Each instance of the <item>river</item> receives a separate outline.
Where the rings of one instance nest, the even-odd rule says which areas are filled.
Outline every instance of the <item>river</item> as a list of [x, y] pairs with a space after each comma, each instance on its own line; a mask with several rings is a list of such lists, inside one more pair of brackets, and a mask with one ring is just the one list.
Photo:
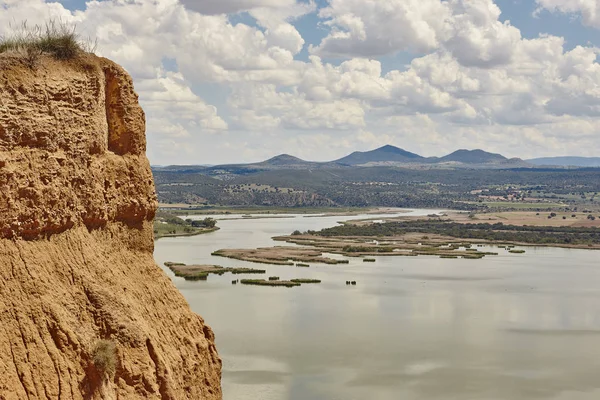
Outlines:
[[[349, 264], [333, 265], [311, 264], [310, 268], [257, 264], [210, 256], [212, 251], [223, 248], [250, 248], [283, 244], [273, 242], [270, 237], [311, 229], [316, 230], [332, 226], [342, 220], [379, 217], [375, 215], [346, 217], [287, 215], [283, 218], [253, 219], [229, 219], [242, 216], [219, 215], [219, 231], [199, 236], [161, 239], [156, 242], [155, 257], [160, 266], [166, 261], [227, 266], [244, 266], [267, 269], [267, 276], [321, 279], [323, 283], [292, 288], [280, 288], [232, 285], [233, 275], [211, 276], [204, 282], [187, 282], [163, 268], [196, 312], [213, 328], [223, 365], [223, 390], [225, 400], [357, 400], [367, 399], [514, 400], [518, 399], [583, 400], [600, 399], [600, 251], [528, 247], [525, 254], [511, 254], [502, 249], [493, 248], [499, 255], [478, 260], [437, 258], [432, 256], [406, 257], [376, 257], [376, 263], [366, 263], [352, 257]], [[433, 210], [407, 210], [414, 215], [432, 214]], [[357, 286], [346, 286], [346, 280], [357, 280]]]

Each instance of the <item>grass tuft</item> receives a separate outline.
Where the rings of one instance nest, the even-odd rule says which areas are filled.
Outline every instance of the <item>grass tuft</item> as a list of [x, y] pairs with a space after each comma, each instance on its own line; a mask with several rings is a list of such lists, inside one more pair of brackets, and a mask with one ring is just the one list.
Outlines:
[[67, 60], [72, 59], [83, 53], [90, 52], [94, 52], [96, 46], [90, 42], [82, 40], [76, 32], [75, 27], [60, 20], [52, 19], [44, 25], [37, 25], [31, 26], [24, 22], [16, 28], [11, 26], [13, 32], [12, 34], [0, 37], [0, 53], [8, 53], [10, 52], [22, 55], [28, 64], [33, 67], [36, 65], [39, 58], [42, 54], [51, 54], [55, 59], [62, 60]]
[[114, 342], [110, 340], [99, 340], [96, 344], [93, 350], [93, 362], [96, 369], [102, 376], [106, 376], [112, 378], [116, 371], [116, 347]]

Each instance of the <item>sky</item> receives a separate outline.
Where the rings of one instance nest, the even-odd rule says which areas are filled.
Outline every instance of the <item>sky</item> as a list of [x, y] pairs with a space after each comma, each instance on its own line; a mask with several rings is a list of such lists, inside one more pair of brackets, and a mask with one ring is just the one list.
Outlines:
[[425, 156], [441, 156], [460, 148], [482, 149], [512, 157], [528, 158], [547, 156], [600, 156], [600, 0], [145, 0], [62, 1], [40, 0], [0, 0], [0, 35], [10, 35], [14, 26], [25, 20], [31, 25], [55, 18], [74, 25], [82, 37], [97, 40], [96, 53], [120, 63], [131, 74], [147, 118], [148, 156], [153, 165], [238, 163], [260, 161], [284, 152], [315, 162], [336, 159], [354, 151], [366, 151], [388, 143]]

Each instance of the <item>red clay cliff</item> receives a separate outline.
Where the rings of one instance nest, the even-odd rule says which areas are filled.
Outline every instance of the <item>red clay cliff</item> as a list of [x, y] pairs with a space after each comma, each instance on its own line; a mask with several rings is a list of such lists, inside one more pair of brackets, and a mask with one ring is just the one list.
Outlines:
[[[221, 361], [216, 350], [212, 331], [197, 314], [192, 313], [183, 297], [153, 260], [153, 220], [157, 205], [150, 167], [146, 157], [145, 120], [130, 78], [122, 68], [108, 60], [83, 54], [75, 60], [59, 61], [43, 56], [37, 68], [31, 68], [16, 56], [0, 56], [0, 400], [40, 399], [221, 399]], [[103, 372], [94, 361], [94, 347], [102, 339], [116, 344], [114, 375]]]

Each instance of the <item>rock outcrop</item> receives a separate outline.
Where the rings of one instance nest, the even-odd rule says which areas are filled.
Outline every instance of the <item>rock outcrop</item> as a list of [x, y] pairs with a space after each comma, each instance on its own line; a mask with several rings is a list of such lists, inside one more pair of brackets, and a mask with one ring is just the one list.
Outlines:
[[[157, 205], [150, 167], [145, 154], [145, 120], [130, 78], [122, 68], [108, 60], [85, 54], [72, 61], [58, 61], [44, 56], [33, 70], [17, 57], [0, 56], [0, 399], [221, 399], [221, 362], [215, 347], [213, 333], [200, 317], [191, 312], [183, 297], [153, 260], [153, 236], [152, 223]], [[95, 359], [95, 346], [102, 339], [116, 344], [114, 372], [105, 370]]]

